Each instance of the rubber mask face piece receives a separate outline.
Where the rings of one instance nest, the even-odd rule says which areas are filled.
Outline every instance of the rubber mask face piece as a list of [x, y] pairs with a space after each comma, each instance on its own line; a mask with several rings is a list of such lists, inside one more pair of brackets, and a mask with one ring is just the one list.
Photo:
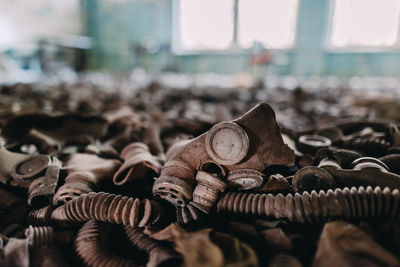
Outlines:
[[284, 144], [277, 124], [275, 118], [275, 114], [271, 107], [265, 103], [261, 103], [256, 106], [239, 118], [230, 122], [222, 122], [217, 124], [207, 133], [206, 140], [206, 148], [207, 152], [212, 159], [218, 163], [225, 165], [229, 172], [227, 179], [242, 189], [248, 189], [260, 186], [263, 182], [262, 171], [269, 166], [274, 165], [291, 165], [294, 161], [294, 153], [288, 146]]

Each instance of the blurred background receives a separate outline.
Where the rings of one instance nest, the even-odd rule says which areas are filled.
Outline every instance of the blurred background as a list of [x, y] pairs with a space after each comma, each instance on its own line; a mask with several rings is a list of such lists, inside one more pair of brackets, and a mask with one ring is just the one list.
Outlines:
[[128, 73], [138, 67], [150, 73], [172, 72], [187, 73], [204, 73], [209, 72], [225, 74], [248, 73], [254, 78], [261, 79], [267, 76], [336, 76], [340, 77], [363, 76], [400, 76], [400, 52], [399, 48], [400, 2], [396, 0], [245, 0], [199, 0], [62, 0], [58, 1], [38, 0], [30, 3], [20, 0], [1, 0], [0, 5], [0, 47], [2, 72], [17, 68], [31, 74], [53, 72], [69, 67], [77, 71], [88, 70], [102, 70], [115, 73]]
[[[203, 95], [203, 90], [208, 90], [208, 101], [218, 98], [221, 103], [226, 99], [237, 99], [245, 109], [254, 103], [264, 101], [277, 103], [277, 109], [297, 108], [293, 113], [300, 117], [301, 111], [319, 115], [328, 113], [332, 117], [349, 116], [397, 118], [400, 78], [400, 0], [227, 0], [61, 0], [57, 1], [41, 0], [27, 2], [20, 0], [1, 0], [0, 5], [0, 85], [5, 86], [14, 86], [2, 91], [16, 94], [15, 86], [30, 85], [30, 89], [43, 90], [63, 85], [67, 95], [80, 94], [93, 87], [114, 92], [123, 97], [135, 97], [140, 90], [152, 88], [152, 92], [144, 102], [154, 106], [165, 100], [164, 93], [172, 89], [190, 93], [191, 99]], [[158, 99], [153, 88], [165, 89]], [[294, 107], [289, 103], [304, 101], [304, 105]], [[322, 100], [317, 102], [306, 102], [310, 98]], [[235, 91], [235, 97], [225, 92]], [[78, 111], [69, 106], [68, 111]]]

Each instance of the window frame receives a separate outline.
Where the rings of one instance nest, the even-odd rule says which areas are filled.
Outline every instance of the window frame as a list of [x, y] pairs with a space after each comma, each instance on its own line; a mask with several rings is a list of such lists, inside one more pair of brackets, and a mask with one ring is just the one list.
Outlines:
[[[333, 32], [334, 9], [336, 4], [336, 0], [331, 0], [330, 2], [327, 27], [326, 31], [325, 40], [325, 51], [332, 53], [371, 53], [394, 52], [400, 52], [400, 18], [399, 21], [399, 25], [396, 42], [393, 45], [389, 46], [350, 46], [342, 47], [334, 46], [331, 42], [331, 36]], [[399, 14], [400, 17], [400, 11]]]
[[[239, 46], [238, 39], [239, 8], [239, 1], [246, 1], [244, 0], [233, 0], [234, 3], [232, 13], [233, 11], [233, 28], [232, 39], [229, 45], [226, 49], [187, 49], [183, 48], [182, 43], [181, 33], [179, 20], [180, 6], [180, 0], [172, 0], [172, 32], [171, 49], [174, 54], [179, 55], [216, 55], [214, 54], [221, 55], [244, 54], [250, 53], [254, 50], [251, 48], [243, 48]], [[293, 44], [288, 47], [282, 48], [265, 48], [271, 51], [278, 51], [287, 52], [291, 51], [296, 47], [297, 39], [297, 31], [298, 33], [297, 22], [295, 26], [294, 38]], [[298, 4], [296, 12], [296, 22], [299, 18], [300, 2], [302, 0], [297, 0]]]

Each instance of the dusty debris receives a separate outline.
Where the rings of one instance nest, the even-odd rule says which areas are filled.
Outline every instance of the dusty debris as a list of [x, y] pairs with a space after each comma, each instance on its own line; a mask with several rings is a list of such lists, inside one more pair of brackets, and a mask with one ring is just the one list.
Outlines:
[[0, 89], [0, 266], [110, 266], [130, 265], [165, 266], [322, 266], [351, 265], [397, 266], [399, 253], [400, 180], [399, 123], [388, 120], [398, 117], [385, 106], [398, 107], [397, 101], [368, 99], [348, 90], [309, 91], [300, 87], [295, 90], [252, 88], [250, 95], [241, 90], [201, 88], [186, 90], [154, 83], [147, 88], [121, 88], [116, 89], [94, 83], [90, 76], [82, 78], [79, 88], [88, 88], [83, 95], [71, 84], [36, 90], [36, 85], [17, 86], [15, 93], [10, 87]]

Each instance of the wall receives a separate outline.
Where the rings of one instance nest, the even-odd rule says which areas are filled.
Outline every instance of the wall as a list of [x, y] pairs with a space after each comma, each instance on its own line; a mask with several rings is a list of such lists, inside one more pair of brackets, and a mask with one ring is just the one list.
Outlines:
[[361, 75], [400, 76], [400, 52], [395, 51], [383, 53], [333, 52], [325, 49], [325, 38], [329, 15], [330, 0], [300, 0], [297, 30], [296, 45], [291, 51], [271, 51], [274, 61], [271, 65], [253, 68], [249, 65], [250, 52], [180, 55], [175, 55], [170, 52], [172, 17], [172, 0], [124, 0], [114, 1], [98, 0], [84, 0], [88, 23], [88, 34], [95, 39], [95, 48], [90, 56], [91, 67], [123, 72], [128, 71], [137, 65], [151, 71], [161, 71], [170, 70], [190, 73], [205, 72], [233, 73], [246, 71], [258, 76], [271, 75], [323, 75], [348, 76]]
[[58, 0], [60, 1], [44, 0], [27, 1], [21, 0], [2, 0], [0, 3], [0, 52], [9, 48], [22, 49], [29, 48], [40, 39], [45, 38], [58, 38], [65, 34], [74, 35], [78, 35], [82, 33], [82, 17], [79, 0]]
[[90, 63], [91, 67], [98, 67], [118, 71], [126, 71], [131, 69], [136, 66], [141, 66], [151, 70], [160, 65], [165, 66], [162, 50], [170, 50], [162, 47], [158, 49], [156, 53], [148, 54], [143, 52], [145, 46], [149, 48], [153, 45], [161, 46], [170, 44], [170, 25], [171, 15], [169, 10], [171, 2], [166, 0], [156, 1], [146, 1], [142, 0], [130, 1], [120, 1], [90, 0], [84, 2], [84, 6], [87, 16], [87, 27], [88, 35], [94, 38], [94, 48], [91, 54]]

